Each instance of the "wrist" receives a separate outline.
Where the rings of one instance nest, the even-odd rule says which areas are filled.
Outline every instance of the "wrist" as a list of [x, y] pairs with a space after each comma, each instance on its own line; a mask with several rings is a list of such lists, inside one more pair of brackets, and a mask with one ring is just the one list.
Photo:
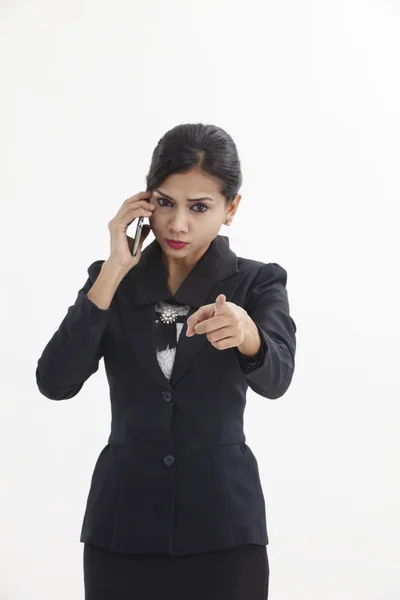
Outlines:
[[101, 271], [107, 273], [108, 277], [118, 282], [124, 278], [127, 273], [130, 269], [126, 269], [126, 268], [107, 259], [104, 262], [101, 268]]
[[255, 357], [258, 353], [260, 349], [261, 345], [261, 341], [257, 326], [251, 318], [247, 317], [246, 321], [244, 337], [243, 342], [237, 346], [238, 351], [245, 356], [250, 357]]

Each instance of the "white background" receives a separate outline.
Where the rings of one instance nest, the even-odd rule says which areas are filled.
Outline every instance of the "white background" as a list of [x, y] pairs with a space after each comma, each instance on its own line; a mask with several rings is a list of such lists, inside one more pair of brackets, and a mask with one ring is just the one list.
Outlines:
[[111, 420], [104, 364], [73, 400], [53, 403], [40, 394], [35, 383], [36, 361], [85, 281], [89, 263], [109, 257], [108, 223], [125, 199], [143, 190], [153, 148], [168, 129], [182, 122], [214, 123], [226, 129], [236, 141], [243, 166], [242, 202], [232, 227], [220, 229], [238, 255], [281, 264], [288, 272], [288, 289], [292, 315], [298, 327], [296, 371], [291, 387], [283, 397], [272, 402], [249, 391], [245, 420], [246, 439], [258, 459], [266, 499], [271, 600], [398, 600], [400, 596], [400, 465], [398, 240], [400, 105], [400, 6], [398, 0], [294, 0], [245, 1], [220, 0], [149, 2], [72, 0], [68, 2], [3, 0], [0, 10], [1, 110], [1, 309], [0, 450], [1, 454], [0, 559], [0, 600], [69, 600], [83, 598], [82, 546], [78, 540], [93, 466], [108, 437]]

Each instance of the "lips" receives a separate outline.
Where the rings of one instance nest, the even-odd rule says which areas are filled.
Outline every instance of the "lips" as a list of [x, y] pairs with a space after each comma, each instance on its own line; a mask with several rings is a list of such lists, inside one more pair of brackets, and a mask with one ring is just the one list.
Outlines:
[[179, 249], [184, 247], [189, 243], [185, 242], [181, 242], [173, 240], [166, 239], [167, 244], [171, 247], [175, 249]]

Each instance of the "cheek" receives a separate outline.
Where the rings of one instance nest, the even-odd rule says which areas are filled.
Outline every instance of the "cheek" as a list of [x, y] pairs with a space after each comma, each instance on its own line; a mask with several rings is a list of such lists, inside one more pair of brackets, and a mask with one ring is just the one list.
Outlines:
[[149, 220], [150, 225], [153, 227], [157, 227], [157, 226], [160, 221], [160, 216], [156, 209]]

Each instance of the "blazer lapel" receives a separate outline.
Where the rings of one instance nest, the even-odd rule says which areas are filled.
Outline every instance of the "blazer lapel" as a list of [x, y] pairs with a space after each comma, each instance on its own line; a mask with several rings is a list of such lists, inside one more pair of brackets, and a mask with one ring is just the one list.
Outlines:
[[[170, 381], [171, 386], [175, 386], [178, 382], [185, 374], [198, 354], [205, 345], [210, 343], [205, 334], [197, 335], [186, 337], [187, 326], [187, 322], [185, 322], [180, 335], [177, 346], [175, 359]], [[227, 301], [231, 300], [237, 288], [245, 275], [242, 271], [223, 282], [216, 282], [213, 286], [202, 304], [210, 304], [214, 302], [219, 294], [225, 294]], [[188, 314], [188, 317], [196, 312], [197, 308], [191, 308]]]
[[157, 359], [156, 349], [153, 342], [155, 321], [154, 304], [150, 304], [136, 307], [132, 304], [131, 288], [126, 285], [125, 290], [118, 296], [121, 319], [127, 336], [132, 348], [144, 371], [147, 371], [149, 376], [153, 378], [161, 385], [167, 388], [171, 385], [161, 369]]

